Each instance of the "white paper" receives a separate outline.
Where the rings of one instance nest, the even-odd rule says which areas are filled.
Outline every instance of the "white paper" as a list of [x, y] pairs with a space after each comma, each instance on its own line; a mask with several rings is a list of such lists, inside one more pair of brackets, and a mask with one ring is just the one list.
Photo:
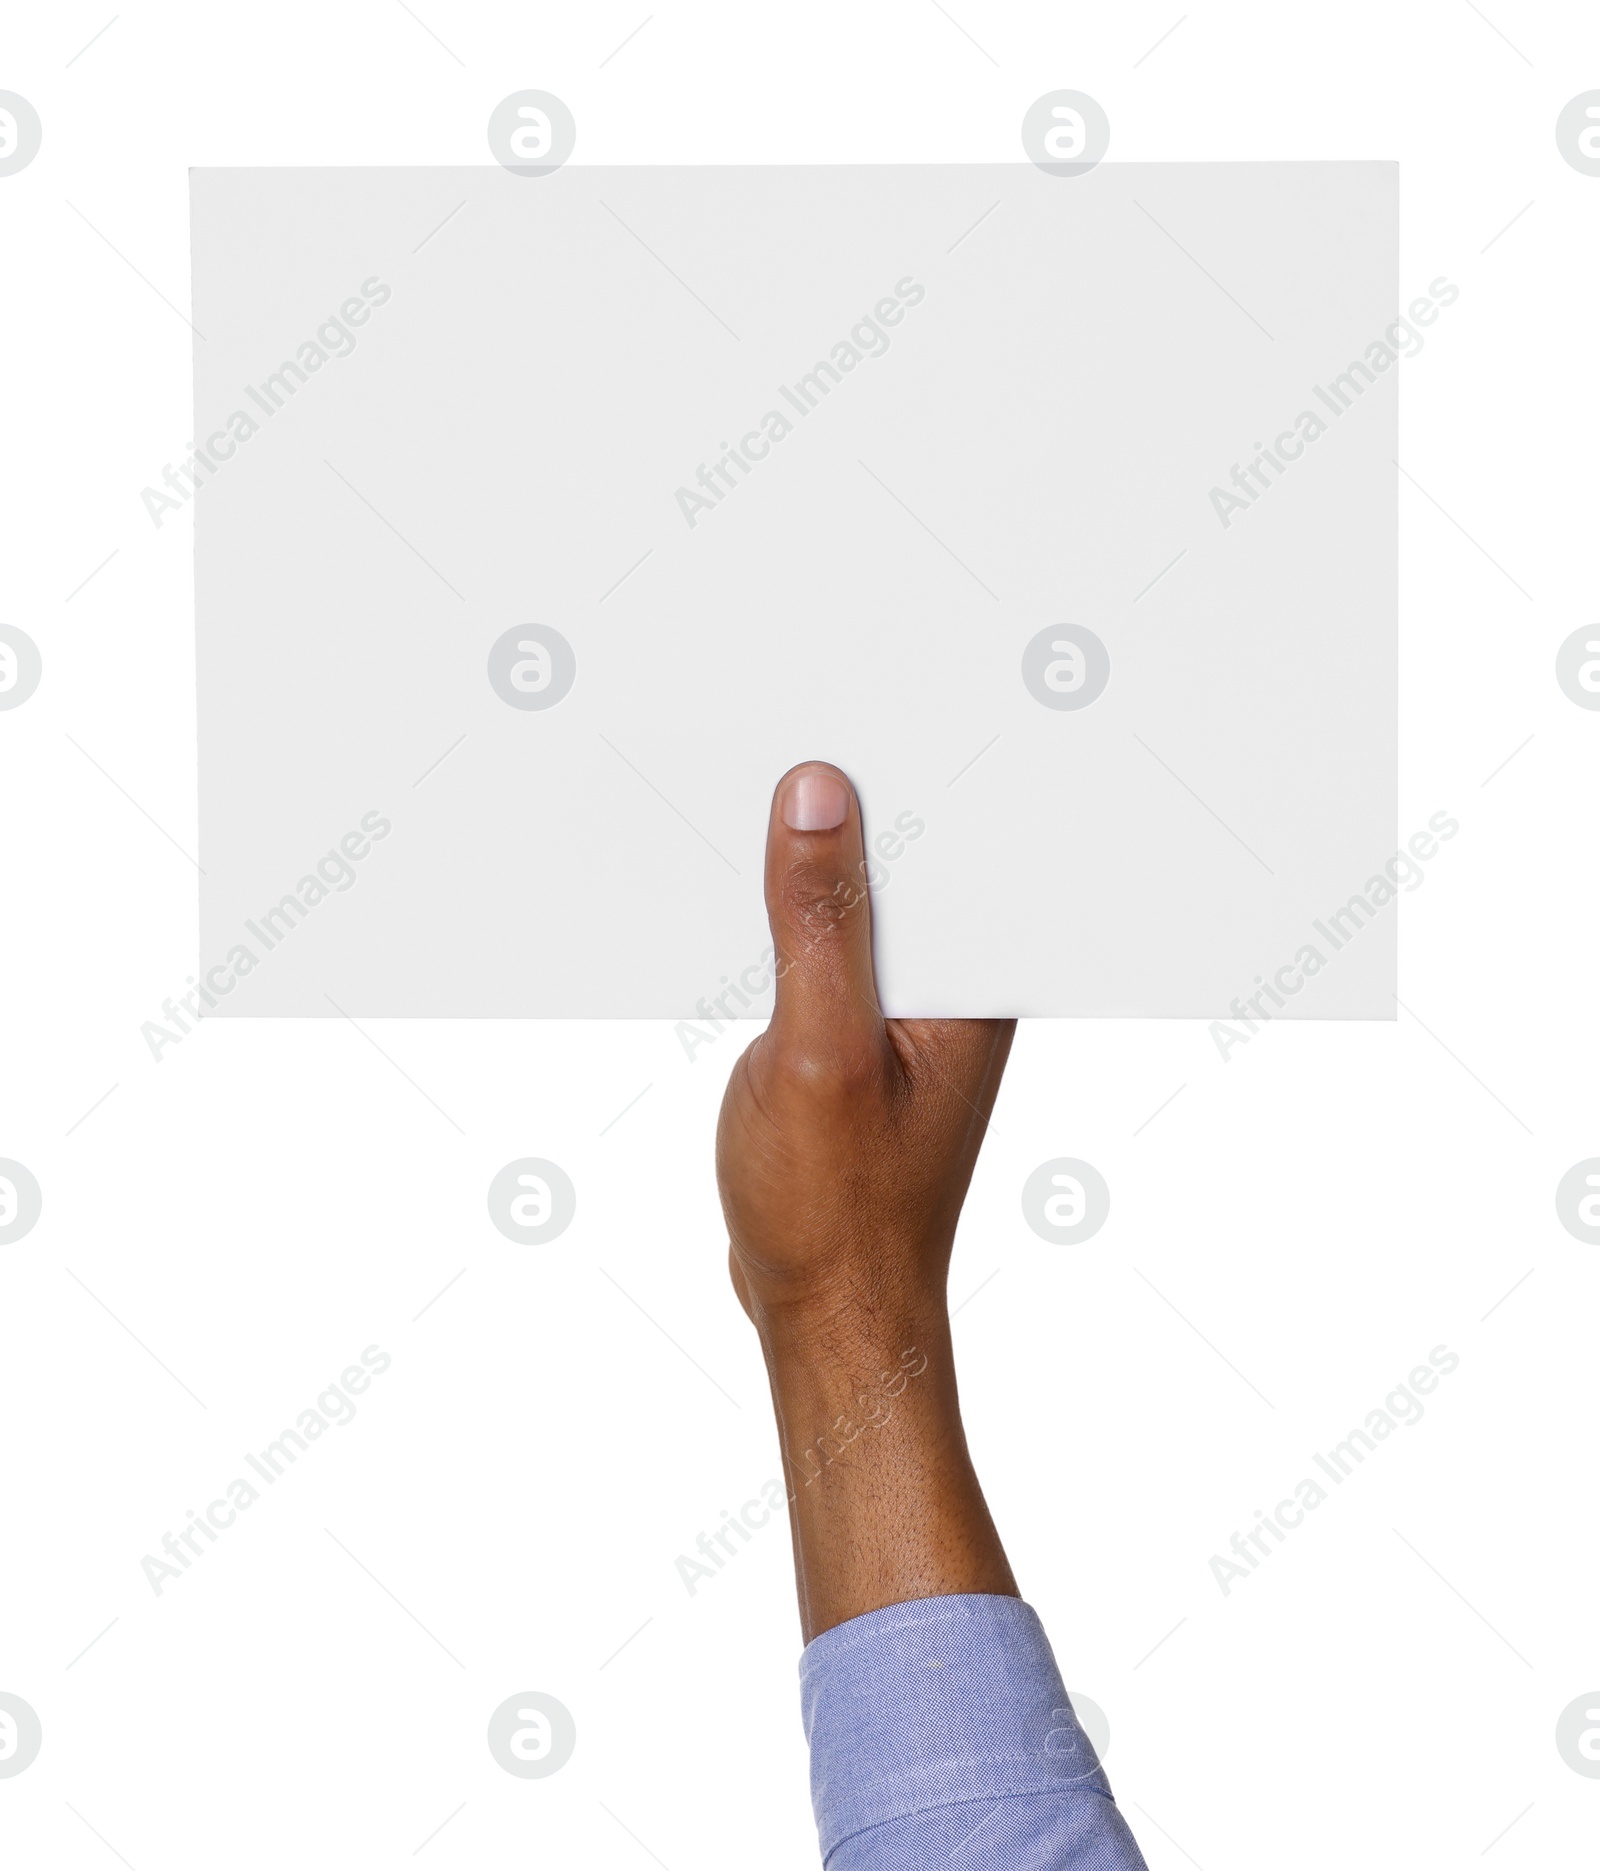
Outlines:
[[[883, 999], [891, 1013], [1215, 1016], [1277, 979], [1284, 1017], [1393, 1017], [1396, 910], [1369, 887], [1396, 853], [1396, 436], [1399, 333], [1393, 164], [1110, 165], [1062, 179], [1028, 166], [684, 169], [204, 170], [193, 173], [197, 502], [203, 980], [220, 1014], [727, 1017], [770, 1008], [760, 861], [772, 784], [796, 760], [831, 758], [855, 777], [875, 842], [873, 910]], [[1084, 708], [1037, 700], [1043, 666], [1074, 679], [1067, 625], [1104, 645], [1110, 679]], [[513, 661], [536, 686], [567, 646], [572, 687], [549, 708], [502, 700]]]

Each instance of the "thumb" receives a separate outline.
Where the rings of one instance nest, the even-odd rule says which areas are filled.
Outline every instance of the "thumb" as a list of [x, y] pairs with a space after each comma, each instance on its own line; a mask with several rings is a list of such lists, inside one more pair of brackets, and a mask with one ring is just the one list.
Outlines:
[[812, 761], [790, 770], [777, 785], [770, 816], [765, 869], [765, 895], [775, 951], [776, 1001], [772, 1030], [779, 1046], [818, 1060], [881, 1044], [884, 1028], [876, 992], [871, 943], [871, 911], [860, 808], [853, 788], [837, 767]]

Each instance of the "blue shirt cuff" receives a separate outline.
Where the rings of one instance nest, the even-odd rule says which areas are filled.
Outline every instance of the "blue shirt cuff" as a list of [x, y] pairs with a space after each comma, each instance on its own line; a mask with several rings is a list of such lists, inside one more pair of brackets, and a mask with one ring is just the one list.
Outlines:
[[947, 1805], [1038, 1794], [1079, 1794], [1092, 1803], [1112, 1801], [1109, 1784], [1071, 1708], [1041, 1623], [1033, 1609], [1018, 1599], [993, 1595], [951, 1595], [901, 1603], [845, 1622], [814, 1639], [800, 1658], [802, 1710], [811, 1751], [813, 1800], [825, 1862], [841, 1843], [862, 1831]]

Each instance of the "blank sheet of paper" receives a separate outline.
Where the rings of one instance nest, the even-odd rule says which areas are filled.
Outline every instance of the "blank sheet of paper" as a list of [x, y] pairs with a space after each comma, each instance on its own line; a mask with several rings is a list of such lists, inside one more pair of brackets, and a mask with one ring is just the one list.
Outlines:
[[1019, 167], [567, 168], [534, 180], [491, 169], [196, 170], [192, 181], [197, 448], [188, 470], [196, 501], [203, 972], [222, 1014], [701, 1016], [771, 1007], [760, 863], [771, 786], [792, 762], [827, 757], [854, 776], [868, 817], [874, 926], [885, 1006], [896, 1013], [1215, 1016], [1279, 978], [1287, 1016], [1392, 1018], [1396, 912], [1368, 890], [1396, 851], [1396, 645], [1397, 171], [1389, 164], [1112, 165], [1069, 179]]

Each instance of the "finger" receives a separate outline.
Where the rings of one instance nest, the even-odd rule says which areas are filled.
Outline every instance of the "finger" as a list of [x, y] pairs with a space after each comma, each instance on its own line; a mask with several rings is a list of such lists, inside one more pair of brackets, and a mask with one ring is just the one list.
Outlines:
[[813, 761], [790, 770], [776, 788], [770, 817], [765, 872], [766, 902], [776, 954], [776, 1004], [772, 1031], [780, 1044], [819, 1058], [882, 1045], [884, 1028], [876, 993], [871, 944], [871, 916], [860, 809], [853, 787], [838, 768]]

